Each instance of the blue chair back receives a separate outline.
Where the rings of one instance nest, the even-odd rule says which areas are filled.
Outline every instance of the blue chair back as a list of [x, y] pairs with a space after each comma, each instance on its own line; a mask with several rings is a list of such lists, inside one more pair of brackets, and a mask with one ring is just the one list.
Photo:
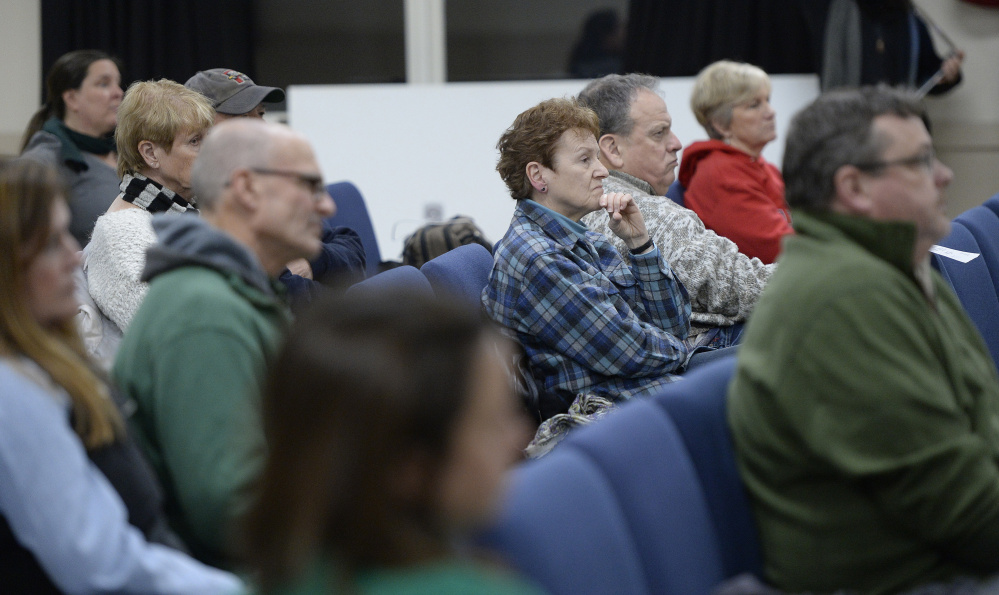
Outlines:
[[753, 515], [749, 498], [739, 474], [727, 418], [727, 388], [735, 369], [736, 355], [732, 355], [705, 365], [702, 373], [689, 375], [685, 382], [693, 382], [679, 391], [664, 392], [655, 398], [657, 404], [665, 408], [675, 422], [694, 465], [708, 504], [720, 548], [724, 574], [729, 577], [748, 572], [762, 578], [763, 559], [757, 526]]
[[347, 294], [377, 295], [381, 293], [402, 289], [411, 291], [431, 297], [435, 295], [431, 286], [425, 275], [414, 267], [407, 265], [402, 265], [377, 274], [351, 286], [347, 290]]
[[991, 209], [985, 206], [977, 206], [959, 215], [954, 222], [967, 228], [975, 240], [981, 252], [982, 257], [990, 273], [990, 277], [993, 282], [995, 293], [999, 293], [999, 215]]
[[999, 217], [999, 192], [985, 201], [983, 205], [991, 210]]
[[931, 261], [944, 278], [953, 288], [961, 303], [983, 338], [995, 363], [999, 370], [999, 294], [996, 281], [999, 270], [992, 269], [985, 256], [985, 250], [960, 217], [953, 221], [950, 234], [939, 242], [940, 246], [982, 255], [966, 263], [934, 254]]
[[685, 189], [677, 178], [669, 187], [667, 191], [666, 196], [680, 206], [685, 206], [684, 201]]
[[642, 566], [616, 491], [597, 464], [563, 443], [538, 463], [526, 464], [514, 473], [512, 490], [508, 494], [502, 519], [484, 538], [485, 545], [505, 557], [510, 564], [553, 595], [580, 595], [616, 593], [651, 595]]
[[[574, 430], [551, 454], [518, 468], [499, 523], [485, 535], [485, 544], [503, 553], [514, 566], [554, 594], [596, 594], [611, 593], [688, 595], [709, 593], [723, 580], [741, 571], [760, 571], [759, 544], [755, 526], [738, 474], [727, 433], [719, 430], [724, 423], [724, 399], [734, 357], [700, 367], [650, 400], [633, 400], [594, 424]], [[681, 396], [712, 399], [712, 407], [682, 407], [676, 421], [665, 403]], [[710, 477], [712, 464], [722, 464], [719, 478]], [[709, 428], [712, 433], [693, 441], [693, 433]], [[680, 419], [693, 425], [690, 432], [678, 429]], [[689, 438], [698, 455], [692, 456], [686, 442]], [[738, 541], [722, 544], [722, 537]]]
[[420, 270], [426, 276], [437, 295], [449, 295], [456, 296], [478, 306], [481, 302], [481, 294], [487, 283], [494, 260], [488, 249], [478, 244], [466, 244], [455, 248], [425, 263]]
[[364, 200], [356, 186], [350, 182], [343, 181], [329, 184], [326, 188], [336, 205], [336, 212], [325, 220], [332, 226], [346, 226], [357, 232], [360, 237], [364, 248], [366, 261], [366, 270], [369, 277], [378, 273], [381, 257], [372, 222]]

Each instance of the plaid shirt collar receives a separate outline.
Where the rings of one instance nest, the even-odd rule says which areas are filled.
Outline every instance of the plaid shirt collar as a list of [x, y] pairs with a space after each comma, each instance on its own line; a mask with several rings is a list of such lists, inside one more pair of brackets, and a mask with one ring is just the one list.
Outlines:
[[[526, 219], [543, 229], [546, 234], [568, 250], [572, 250], [577, 244], [582, 244], [582, 248], [587, 252], [597, 254], [593, 246], [594, 236], [602, 237], [586, 228], [583, 224], [574, 222], [534, 201], [526, 198], [518, 204], [517, 215]], [[576, 226], [580, 228], [577, 230], [572, 228]]]

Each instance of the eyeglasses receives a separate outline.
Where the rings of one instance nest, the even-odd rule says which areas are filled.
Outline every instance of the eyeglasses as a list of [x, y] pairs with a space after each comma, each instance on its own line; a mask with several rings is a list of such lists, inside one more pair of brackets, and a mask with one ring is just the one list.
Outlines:
[[314, 197], [320, 197], [325, 191], [325, 187], [322, 179], [319, 175], [306, 174], [292, 171], [261, 168], [250, 168], [255, 173], [265, 175], [281, 176], [291, 178], [295, 180], [307, 188]]
[[853, 164], [857, 168], [864, 171], [877, 171], [892, 166], [900, 166], [907, 167], [920, 166], [929, 172], [933, 172], [933, 167], [936, 160], [936, 154], [932, 148], [927, 151], [910, 157], [884, 161], [874, 161], [870, 162]]

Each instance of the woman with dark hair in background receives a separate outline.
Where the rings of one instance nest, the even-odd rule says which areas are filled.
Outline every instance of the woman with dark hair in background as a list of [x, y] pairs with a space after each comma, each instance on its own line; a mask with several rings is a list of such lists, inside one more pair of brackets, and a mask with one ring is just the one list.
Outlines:
[[507, 595], [538, 593], [503, 569], [469, 555], [464, 535], [490, 521], [497, 511], [506, 471], [517, 460], [529, 437], [504, 362], [509, 360], [510, 345], [474, 309], [405, 292], [390, 292], [372, 299], [370, 295], [322, 296], [296, 323], [271, 372], [264, 398], [263, 417], [270, 451], [259, 494], [244, 531], [245, 545], [264, 592], [305, 595], [336, 593], [381, 594], [466, 593]]
[[239, 581], [229, 574], [206, 567], [177, 550], [184, 547], [166, 525], [161, 505], [162, 497], [154, 475], [126, 433], [124, 421], [104, 381], [87, 358], [73, 321], [77, 311], [73, 273], [79, 265], [79, 245], [69, 233], [69, 212], [65, 200], [65, 190], [52, 166], [23, 160], [0, 169], [0, 561], [0, 583], [5, 593], [229, 593], [239, 588]]
[[123, 97], [119, 62], [111, 56], [98, 50], [77, 50], [61, 56], [50, 69], [46, 82], [46, 101], [29, 122], [22, 139], [22, 156], [55, 165], [69, 188], [70, 230], [77, 242], [84, 246], [88, 243], [96, 219], [105, 212], [117, 193], [118, 177], [115, 171], [117, 155], [113, 135], [117, 120], [117, 111]]

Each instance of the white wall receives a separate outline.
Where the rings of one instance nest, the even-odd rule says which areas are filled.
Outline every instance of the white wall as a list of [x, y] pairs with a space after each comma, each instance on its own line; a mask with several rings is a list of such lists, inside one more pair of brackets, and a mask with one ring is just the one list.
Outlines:
[[[514, 203], [495, 169], [497, 157], [496, 142], [518, 113], [547, 98], [576, 95], [587, 81], [547, 81], [490, 83], [452, 83], [444, 85], [373, 85], [291, 86], [288, 91], [289, 124], [311, 140], [326, 178], [331, 181], [347, 179], [355, 183], [365, 197], [384, 260], [399, 258], [404, 237], [423, 224], [427, 205], [441, 205], [445, 219], [457, 214], [470, 215], [493, 242], [500, 238], [509, 225]], [[773, 99], [778, 118], [778, 139], [765, 149], [764, 156], [779, 166], [783, 150], [783, 135], [791, 116], [819, 93], [815, 75], [784, 75], [773, 77]], [[662, 87], [678, 138], [686, 144], [706, 137], [688, 107], [693, 78], [663, 79]]]
[[16, 154], [20, 137], [28, 121], [41, 104], [41, 17], [40, 0], [0, 0], [0, 57], [0, 81], [4, 81], [0, 93], [0, 155]]

